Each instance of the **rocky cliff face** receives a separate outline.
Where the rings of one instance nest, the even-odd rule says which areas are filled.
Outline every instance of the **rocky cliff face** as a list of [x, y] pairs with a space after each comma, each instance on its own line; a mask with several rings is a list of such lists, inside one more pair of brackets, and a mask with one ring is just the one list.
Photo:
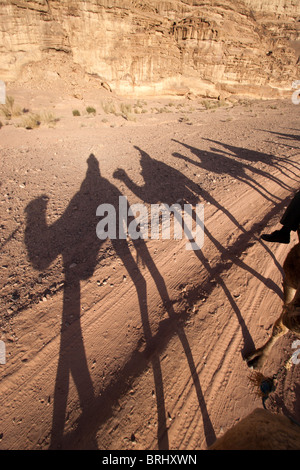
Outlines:
[[298, 0], [173, 0], [164, 1], [100, 0], [77, 1], [73, 0], [0, 0], [0, 79], [7, 81], [21, 80], [29, 65], [35, 63], [42, 69], [50, 60], [52, 69], [59, 74], [62, 62], [78, 64], [83, 74], [93, 74], [109, 84], [117, 93], [129, 95], [149, 94], [184, 94], [189, 92], [210, 96], [217, 96], [223, 93], [244, 93], [259, 96], [269, 96], [291, 87], [292, 81], [300, 78], [299, 67], [296, 54], [291, 45], [300, 38], [300, 4]]

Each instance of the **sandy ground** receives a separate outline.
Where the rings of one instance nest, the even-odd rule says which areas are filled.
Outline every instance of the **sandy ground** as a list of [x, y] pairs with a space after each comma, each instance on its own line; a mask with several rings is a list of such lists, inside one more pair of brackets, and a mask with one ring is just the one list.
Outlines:
[[[290, 101], [260, 101], [204, 110], [197, 100], [173, 99], [139, 103], [139, 112], [121, 116], [104, 113], [101, 102], [111, 102], [111, 94], [103, 90], [96, 95], [58, 97], [56, 91], [9, 89], [7, 94], [14, 96], [16, 105], [37, 113], [50, 112], [59, 120], [30, 130], [24, 128], [24, 116], [16, 117], [0, 129], [1, 173], [1, 340], [6, 344], [6, 364], [0, 365], [0, 449], [137, 449], [204, 450], [228, 429], [263, 403], [249, 379], [250, 371], [242, 357], [264, 343], [282, 309], [282, 262], [297, 237], [293, 233], [291, 245], [266, 244], [259, 238], [263, 231], [269, 232], [280, 225], [278, 220], [300, 182], [299, 125], [300, 108]], [[205, 236], [202, 251], [186, 251], [186, 240], [130, 240], [100, 241], [96, 236], [96, 207], [107, 202], [117, 208], [122, 194], [130, 204], [141, 202], [148, 206], [159, 203], [203, 203], [205, 212]], [[300, 420], [300, 365], [282, 369], [283, 362], [291, 356], [294, 336], [289, 333], [277, 343], [263, 371], [267, 375], [278, 373], [277, 387], [266, 402], [268, 409]], [[86, 106], [96, 107], [96, 115], [86, 113]], [[72, 116], [75, 109], [80, 111], [81, 116]]]

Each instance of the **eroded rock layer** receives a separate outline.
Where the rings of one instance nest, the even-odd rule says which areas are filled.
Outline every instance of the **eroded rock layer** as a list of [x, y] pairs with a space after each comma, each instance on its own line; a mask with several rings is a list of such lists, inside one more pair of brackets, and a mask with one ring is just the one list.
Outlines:
[[71, 0], [0, 0], [0, 78], [6, 81], [21, 80], [34, 63], [46, 73], [59, 74], [62, 62], [77, 65], [84, 74], [93, 74], [118, 93], [129, 95], [148, 94], [180, 94], [192, 93], [215, 97], [229, 93], [243, 93], [257, 96], [272, 97], [290, 89], [293, 81], [300, 78], [296, 49], [300, 35], [300, 3], [296, 0], [174, 0], [162, 1], [100, 0], [77, 1]]

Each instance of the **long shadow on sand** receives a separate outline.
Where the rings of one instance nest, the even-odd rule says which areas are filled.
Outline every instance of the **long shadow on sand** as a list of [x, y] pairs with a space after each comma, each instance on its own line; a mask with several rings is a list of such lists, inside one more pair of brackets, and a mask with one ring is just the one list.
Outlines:
[[[268, 288], [271, 289], [282, 299], [282, 290], [270, 279], [266, 278], [244, 262], [239, 257], [239, 250], [244, 250], [251, 239], [252, 235], [244, 229], [230, 212], [226, 210], [223, 206], [206, 191], [198, 185], [174, 168], [169, 166], [162, 162], [154, 159], [140, 148], [136, 147], [140, 154], [141, 174], [144, 180], [144, 185], [140, 186], [134, 183], [124, 171], [120, 169], [115, 172], [113, 176], [126, 184], [128, 188], [144, 202], [152, 204], [163, 203], [170, 206], [179, 199], [183, 200], [189, 204], [193, 204], [199, 200], [199, 194], [204, 201], [210, 203], [227, 216], [229, 220], [235, 224], [239, 229], [241, 234], [236, 243], [227, 250], [223, 246], [212, 234], [205, 226], [205, 235], [212, 241], [220, 255], [220, 263], [213, 269], [201, 250], [196, 250], [194, 253], [206, 270], [210, 278], [215, 280], [222, 287], [223, 291], [238, 319], [244, 339], [244, 347], [242, 351], [242, 357], [254, 348], [254, 343], [239, 309], [233, 296], [221, 276], [222, 272], [228, 269], [228, 264], [234, 264], [240, 268], [250, 273], [260, 281]], [[282, 270], [273, 254], [263, 241], [258, 240], [270, 255], [280, 271]], [[252, 185], [252, 180], [250, 186], [256, 188], [260, 194], [260, 188]], [[175, 157], [187, 159], [175, 153]], [[192, 235], [187, 233], [187, 238], [191, 239]], [[198, 165], [192, 159], [191, 163]], [[248, 176], [243, 172], [244, 178]], [[218, 171], [223, 171], [218, 166]], [[281, 204], [277, 203], [277, 209]]]
[[[210, 142], [217, 144], [222, 145], [223, 151], [213, 147], [210, 151], [204, 151], [184, 143], [180, 142], [173, 140], [189, 150], [196, 158], [196, 161], [185, 155], [177, 153], [173, 154], [176, 157], [214, 174], [228, 175], [250, 187], [256, 191], [267, 200], [273, 202], [280, 201], [280, 198], [268, 191], [266, 187], [258, 181], [257, 177], [262, 177], [266, 181], [270, 180], [274, 182], [279, 186], [291, 191], [291, 187], [281, 181], [282, 180], [274, 176], [267, 171], [257, 168], [249, 163], [256, 162], [262, 162], [267, 164], [271, 167], [275, 167], [282, 171], [282, 160], [278, 164], [278, 159], [270, 155], [268, 156], [260, 152], [252, 151], [245, 149], [210, 140]], [[208, 141], [210, 139], [203, 139]]]
[[[234, 178], [258, 192], [263, 198], [274, 203], [274, 213], [281, 213], [286, 201], [282, 201], [275, 195], [266, 190], [265, 186], [258, 182], [255, 176], [261, 176], [266, 181], [273, 181], [277, 186], [291, 191], [291, 198], [293, 194], [293, 187], [283, 183], [281, 179], [272, 175], [268, 168], [274, 168], [289, 178], [290, 180], [299, 182], [299, 173], [300, 165], [287, 158], [280, 158], [276, 156], [239, 147], [208, 139], [204, 139], [222, 147], [222, 152], [220, 149], [214, 148], [207, 152], [173, 139], [173, 141], [181, 145], [197, 158], [195, 160], [185, 154], [174, 153], [173, 156], [195, 166], [216, 174], [227, 175]], [[214, 200], [208, 192], [201, 188], [201, 194], [205, 200], [226, 214], [229, 219], [238, 227], [242, 234], [246, 236], [247, 232], [233, 217], [230, 213], [220, 206], [218, 202]], [[269, 254], [279, 271], [282, 272], [282, 268], [268, 245], [263, 242], [261, 238], [257, 240]], [[265, 170], [259, 169], [252, 165], [255, 163], [263, 163], [266, 165]], [[295, 173], [291, 168], [296, 169]], [[223, 250], [220, 244], [221, 251]]]
[[[124, 390], [124, 384], [133, 373], [129, 366], [136, 367], [137, 375], [147, 362], [151, 362], [154, 379], [158, 418], [158, 429], [157, 436], [159, 449], [169, 449], [163, 381], [159, 355], [160, 346], [157, 342], [164, 336], [159, 333], [154, 337], [151, 330], [147, 301], [147, 287], [146, 282], [130, 250], [126, 239], [111, 239], [113, 248], [124, 264], [136, 288], [141, 316], [146, 347], [142, 357], [134, 351], [130, 364], [126, 365], [119, 375], [118, 385], [112, 383], [100, 398], [95, 396], [86, 358], [81, 326], [81, 300], [80, 282], [89, 279], [93, 274], [99, 261], [98, 254], [103, 242], [96, 237], [96, 224], [100, 221], [96, 216], [96, 209], [101, 203], [111, 204], [114, 208], [119, 208], [119, 197], [123, 195], [118, 189], [100, 174], [99, 162], [92, 154], [87, 160], [88, 166], [86, 176], [79, 191], [75, 194], [62, 216], [51, 225], [47, 225], [46, 216], [48, 197], [44, 196], [31, 201], [26, 209], [27, 220], [25, 234], [25, 241], [29, 258], [34, 268], [41, 271], [46, 269], [58, 256], [62, 256], [65, 277], [59, 358], [55, 385], [52, 429], [50, 449], [74, 448], [77, 438], [81, 446], [85, 440], [89, 448], [97, 448], [95, 435], [98, 427], [110, 414], [114, 398]], [[133, 244], [138, 256], [149, 270], [169, 316], [168, 331], [172, 330], [176, 332], [181, 342], [194, 384], [203, 418], [204, 429], [208, 446], [215, 440], [215, 434], [209, 418], [192, 354], [187, 338], [170, 301], [164, 280], [157, 269], [143, 240], [134, 240]], [[78, 422], [76, 435], [65, 436], [64, 431], [70, 379], [72, 375], [79, 397], [82, 414]], [[119, 234], [119, 217], [116, 216], [117, 232]]]
[[[147, 283], [134, 257], [126, 239], [112, 239], [111, 244], [127, 270], [136, 289], [146, 348], [143, 352], [133, 351], [131, 358], [99, 397], [95, 395], [86, 356], [81, 327], [81, 282], [91, 278], [99, 262], [99, 251], [104, 242], [96, 237], [96, 226], [100, 219], [96, 217], [96, 209], [101, 204], [111, 204], [114, 208], [119, 208], [119, 198], [123, 195], [116, 186], [101, 175], [99, 164], [94, 155], [89, 155], [86, 175], [79, 190], [71, 200], [62, 216], [50, 226], [46, 222], [48, 196], [40, 197], [30, 202], [26, 209], [26, 222], [25, 241], [29, 258], [34, 268], [40, 271], [45, 270], [58, 256], [62, 256], [65, 279], [64, 288], [59, 358], [55, 384], [53, 417], [50, 449], [83, 447], [88, 448], [97, 448], [96, 434], [99, 427], [110, 416], [116, 399], [126, 390], [131, 379], [141, 373], [150, 362], [153, 371], [158, 421], [157, 440], [159, 449], [169, 449], [163, 379], [160, 361], [160, 353], [174, 332], [178, 335], [184, 352], [197, 395], [199, 406], [202, 416], [204, 432], [208, 446], [215, 441], [215, 433], [208, 412], [192, 353], [180, 317], [174, 310], [168, 294], [165, 282], [152, 259], [144, 239], [132, 240], [133, 248], [148, 269], [168, 314], [168, 319], [161, 322], [157, 334], [152, 333], [147, 302]], [[192, 204], [199, 202], [199, 195], [227, 216], [239, 229], [241, 234], [237, 244], [226, 250], [206, 228], [206, 233], [220, 254], [220, 263], [213, 268], [201, 251], [196, 251], [195, 255], [205, 268], [209, 279], [217, 280], [238, 319], [244, 340], [243, 354], [255, 346], [237, 304], [221, 275], [228, 267], [228, 263], [234, 264], [250, 273], [281, 297], [281, 290], [271, 281], [240, 260], [240, 246], [244, 248], [251, 239], [251, 235], [242, 227], [232, 214], [207, 192], [177, 170], [150, 157], [146, 152], [138, 148], [144, 181], [143, 186], [136, 185], [123, 170], [116, 170], [114, 177], [124, 182], [130, 190], [144, 202], [152, 204], [161, 203], [172, 205], [179, 199]], [[70, 375], [72, 375], [78, 393], [82, 413], [77, 423], [77, 430], [64, 435]], [[242, 162], [234, 165], [236, 177], [279, 207], [282, 203], [255, 182], [244, 169]], [[211, 155], [204, 157], [201, 153], [201, 162], [190, 159], [190, 163], [210, 171], [225, 172], [232, 163], [229, 156], [220, 168], [220, 155], [214, 151], [215, 162], [210, 161]], [[173, 156], [189, 161], [185, 155], [177, 154]], [[187, 146], [198, 158], [200, 153]], [[117, 213], [117, 234], [119, 230], [119, 218]], [[270, 253], [269, 249], [260, 241]]]
[[[203, 139], [222, 147], [222, 150], [217, 148], [211, 148], [211, 151], [223, 155], [226, 153], [229, 157], [242, 163], [247, 171], [254, 174], [254, 176], [263, 176], [265, 181], [273, 181], [283, 188], [290, 189], [289, 185], [284, 185], [280, 179], [270, 174], [270, 172], [254, 167], [251, 163], [264, 163], [266, 168], [270, 167], [276, 169], [278, 172], [294, 181], [298, 181], [298, 177], [300, 168], [300, 165], [286, 157], [278, 157], [274, 155], [261, 152], [256, 150], [252, 150], [227, 144], [209, 139]], [[291, 135], [289, 139], [295, 140], [295, 136]], [[275, 133], [279, 136], [281, 136], [285, 134]], [[275, 134], [270, 131], [268, 132]], [[285, 137], [287, 140], [288, 136]]]
[[[280, 145], [291, 149], [299, 150], [300, 146], [295, 144], [297, 143], [298, 144], [300, 140], [300, 134], [293, 134], [278, 132], [267, 130], [263, 130], [261, 131], [267, 133], [272, 135], [270, 136], [276, 136], [279, 140]], [[297, 170], [299, 175], [299, 163], [298, 166], [295, 162], [291, 162], [289, 158], [285, 157], [287, 158], [282, 159], [286, 162], [287, 162]], [[286, 130], [295, 132], [293, 131], [299, 132], [299, 129], [288, 129]], [[272, 142], [274, 141], [274, 137], [272, 137]], [[269, 142], [271, 141], [266, 141]]]

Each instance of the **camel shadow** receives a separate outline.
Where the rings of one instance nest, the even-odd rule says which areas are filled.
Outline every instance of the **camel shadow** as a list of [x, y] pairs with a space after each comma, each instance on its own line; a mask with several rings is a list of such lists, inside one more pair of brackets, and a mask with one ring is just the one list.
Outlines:
[[[101, 175], [98, 160], [91, 154], [87, 161], [88, 166], [85, 178], [79, 190], [71, 200], [61, 217], [49, 226], [46, 220], [48, 197], [42, 196], [30, 202], [26, 208], [26, 219], [25, 242], [29, 259], [35, 269], [45, 271], [58, 256], [62, 257], [65, 280], [64, 287], [59, 356], [55, 384], [50, 449], [61, 449], [69, 443], [64, 433], [71, 374], [78, 393], [82, 414], [78, 424], [84, 428], [90, 422], [90, 444], [93, 448], [97, 448], [96, 436], [97, 426], [101, 420], [101, 415], [95, 421], [95, 410], [99, 408], [102, 399], [95, 396], [94, 389], [88, 366], [83, 339], [81, 323], [81, 292], [80, 283], [92, 277], [99, 263], [99, 251], [105, 241], [98, 238], [96, 232], [99, 220], [95, 215], [100, 204], [109, 204], [115, 208], [119, 207], [120, 199], [123, 195], [113, 184]], [[163, 380], [158, 349], [151, 329], [147, 301], [147, 283], [130, 249], [127, 239], [118, 237], [110, 240], [113, 248], [127, 270], [136, 289], [143, 328], [143, 333], [146, 346], [144, 355], [152, 366], [155, 387], [158, 419], [157, 439], [159, 449], [169, 449]], [[132, 242], [138, 256], [150, 272], [171, 321], [172, 329], [176, 331], [183, 347], [194, 383], [203, 417], [207, 446], [215, 440], [215, 434], [207, 411], [198, 376], [188, 341], [183, 328], [177, 320], [164, 280], [152, 259], [144, 240], [138, 239]], [[122, 216], [116, 216], [116, 233], [120, 233], [120, 223], [123, 224]], [[107, 412], [102, 410], [103, 416]]]
[[[226, 155], [225, 152], [215, 148], [205, 152], [200, 149], [173, 139], [174, 142], [178, 143], [191, 152], [197, 159], [196, 161], [182, 154], [174, 153], [173, 156], [215, 174], [228, 175], [245, 184], [256, 191], [267, 200], [273, 202], [280, 199], [270, 192], [264, 185], [260, 184], [255, 176], [261, 176], [266, 180], [270, 180], [286, 189], [292, 189], [288, 185], [284, 184], [280, 179], [272, 175], [266, 171], [262, 170], [242, 161], [242, 159], [249, 162], [256, 161], [266, 162], [266, 156], [259, 152], [250, 151], [221, 143], [208, 139], [204, 139], [219, 144], [231, 152]], [[269, 162], [274, 161], [269, 155]], [[233, 158], [232, 152], [234, 153], [237, 158]]]
[[[141, 174], [144, 180], [144, 184], [140, 186], [133, 182], [123, 169], [119, 169], [114, 173], [114, 177], [122, 181], [138, 198], [147, 203], [153, 204], [160, 203], [171, 205], [179, 198], [192, 205], [199, 201], [199, 195], [206, 201], [213, 205], [227, 216], [229, 220], [237, 226], [241, 232], [237, 245], [245, 246], [248, 243], [251, 236], [239, 223], [232, 214], [228, 211], [215, 199], [205, 190], [174, 168], [160, 161], [153, 159], [146, 152], [139, 148], [135, 147], [140, 153]], [[195, 250], [194, 254], [205, 268], [210, 278], [215, 280], [221, 287], [238, 319], [244, 340], [244, 346], [241, 352], [243, 358], [254, 346], [254, 343], [249, 332], [238, 306], [234, 298], [221, 275], [223, 270], [228, 269], [228, 262], [237, 266], [252, 274], [268, 288], [272, 289], [281, 299], [282, 297], [282, 291], [272, 280], [266, 278], [241, 260], [236, 252], [235, 245], [230, 251], [226, 250], [223, 246], [212, 234], [205, 226], [205, 234], [212, 242], [220, 254], [220, 263], [214, 268], [211, 267], [209, 261], [205, 256], [201, 250]], [[188, 240], [193, 238], [190, 233], [186, 233]], [[265, 244], [260, 241], [261, 244], [269, 251]], [[276, 260], [271, 252], [270, 253], [276, 263]], [[173, 156], [178, 157], [178, 153]]]

